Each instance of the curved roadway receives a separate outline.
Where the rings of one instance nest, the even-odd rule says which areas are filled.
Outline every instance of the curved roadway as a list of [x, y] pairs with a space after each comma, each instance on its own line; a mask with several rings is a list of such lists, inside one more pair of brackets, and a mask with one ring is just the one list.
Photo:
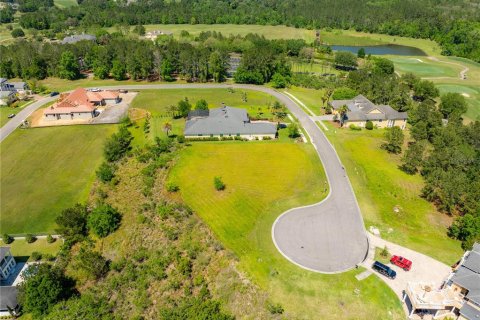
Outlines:
[[[308, 134], [323, 164], [330, 186], [330, 193], [322, 202], [309, 206], [291, 209], [279, 216], [272, 227], [272, 237], [277, 248], [287, 259], [301, 267], [313, 271], [325, 273], [336, 273], [348, 270], [365, 260], [368, 252], [368, 240], [358, 205], [347, 175], [333, 147], [323, 133], [310, 117], [293, 100], [281, 93], [267, 87], [248, 85], [207, 84], [158, 84], [156, 85], [126, 85], [102, 87], [104, 89], [155, 89], [224, 88], [230, 87], [255, 90], [264, 92], [274, 96], [284, 103], [289, 110], [299, 121]], [[15, 128], [35, 110], [51, 99], [46, 98], [29, 106], [0, 129], [0, 141], [4, 140]]]

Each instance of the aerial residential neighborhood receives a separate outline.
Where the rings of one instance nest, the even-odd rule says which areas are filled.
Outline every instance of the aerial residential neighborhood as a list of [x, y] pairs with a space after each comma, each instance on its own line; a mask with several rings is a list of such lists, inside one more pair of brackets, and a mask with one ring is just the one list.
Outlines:
[[158, 319], [163, 320], [304, 319], [411, 319], [480, 320], [480, 21], [478, 1], [314, 0], [162, 1], [0, 0], [0, 319]]

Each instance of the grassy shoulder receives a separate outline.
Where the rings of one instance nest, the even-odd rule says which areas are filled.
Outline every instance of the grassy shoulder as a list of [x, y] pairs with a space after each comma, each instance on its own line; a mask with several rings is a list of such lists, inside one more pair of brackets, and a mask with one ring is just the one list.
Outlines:
[[[400, 319], [404, 317], [400, 303], [393, 293], [382, 281], [375, 277], [359, 282], [353, 277], [362, 270], [356, 270], [337, 275], [324, 275], [304, 270], [291, 263], [282, 256], [275, 247], [271, 238], [271, 227], [276, 218], [287, 209], [319, 201], [326, 196], [324, 185], [326, 179], [319, 160], [312, 146], [286, 140], [263, 142], [207, 142], [195, 143], [181, 151], [178, 161], [170, 174], [168, 180], [180, 185], [180, 193], [185, 202], [206, 222], [223, 244], [238, 256], [240, 267], [244, 270], [276, 301], [280, 302], [290, 316], [311, 319], [327, 316], [332, 319], [344, 319], [365, 318], [378, 319], [391, 318]], [[221, 177], [227, 188], [223, 191], [216, 191], [212, 182], [215, 176]], [[354, 289], [360, 289], [360, 294], [356, 294]]]
[[383, 141], [383, 129], [354, 131], [347, 128], [341, 129], [334, 128], [330, 123], [323, 122], [330, 128], [325, 133], [334, 146], [347, 170], [362, 212], [367, 229], [372, 225], [377, 227], [381, 232], [383, 238], [423, 253], [439, 260], [449, 265], [455, 262], [462, 251], [459, 242], [449, 238], [447, 234], [447, 228], [451, 222], [451, 218], [437, 211], [433, 204], [424, 199], [420, 195], [423, 184], [422, 178], [418, 175], [408, 175], [399, 169], [401, 156], [390, 154], [380, 148]]
[[34, 101], [21, 101], [16, 103], [12, 106], [1, 106], [0, 109], [0, 127], [1, 127], [7, 123], [10, 119], [7, 117], [12, 114], [16, 115], [18, 113], [25, 107], [29, 104], [33, 102]]
[[74, 126], [16, 130], [5, 140], [1, 143], [0, 154], [2, 160], [1, 175], [1, 204], [0, 231], [14, 234], [23, 233], [52, 232], [55, 227], [54, 218], [63, 209], [77, 202], [85, 201], [88, 196], [91, 185], [95, 176], [95, 170], [102, 160], [102, 148], [104, 139], [114, 132], [116, 126], [103, 125], [93, 126]]

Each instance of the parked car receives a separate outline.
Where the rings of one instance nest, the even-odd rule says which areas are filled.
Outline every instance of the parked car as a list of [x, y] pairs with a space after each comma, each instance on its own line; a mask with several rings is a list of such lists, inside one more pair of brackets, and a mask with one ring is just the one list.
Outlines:
[[10, 119], [16, 116], [14, 115], [16, 114], [12, 114], [8, 115], [8, 119], [9, 117]]
[[128, 90], [124, 89], [119, 89], [119, 93], [128, 93]]
[[375, 261], [372, 267], [375, 270], [381, 274], [382, 274], [392, 279], [395, 279], [396, 277], [396, 272], [387, 266], [377, 261]]
[[98, 88], [91, 88], [93, 89], [89, 89], [89, 91], [94, 92], [98, 92], [102, 91]]
[[51, 97], [55, 96], [59, 94], [59, 92], [54, 91], [50, 93], [50, 97]]
[[391, 263], [405, 270], [405, 271], [409, 271], [410, 270], [413, 262], [401, 256], [399, 256], [393, 255], [391, 259], [390, 260]]

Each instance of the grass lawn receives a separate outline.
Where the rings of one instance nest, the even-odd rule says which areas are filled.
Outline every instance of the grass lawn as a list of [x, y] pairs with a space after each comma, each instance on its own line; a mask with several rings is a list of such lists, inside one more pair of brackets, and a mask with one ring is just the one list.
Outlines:
[[293, 95], [302, 102], [316, 115], [320, 115], [324, 114], [324, 109], [322, 109], [322, 101], [321, 99], [325, 92], [324, 88], [318, 90], [292, 86], [284, 91]]
[[78, 5], [77, 0], [54, 0], [55, 7], [56, 6], [60, 8], [65, 8], [69, 7], [76, 6]]
[[442, 63], [437, 61], [433, 61], [425, 57], [409, 57], [389, 56], [385, 56], [394, 62], [396, 71], [403, 73], [411, 72], [415, 74], [420, 77], [450, 77], [454, 78], [459, 77], [459, 73], [463, 68], [457, 65]]
[[468, 104], [468, 109], [465, 115], [468, 119], [473, 120], [480, 120], [480, 88], [475, 86], [469, 86], [457, 84], [436, 84], [442, 94], [448, 92], [454, 92], [459, 93], [464, 95]]
[[[165, 136], [166, 134], [163, 130], [163, 124], [168, 121], [172, 124], [173, 128], [172, 133], [177, 135], [182, 134], [185, 124], [185, 119], [172, 119], [172, 115], [168, 110], [168, 106], [175, 105], [181, 100], [187, 97], [194, 109], [196, 101], [204, 98], [208, 103], [210, 108], [216, 108], [221, 106], [222, 102], [229, 106], [243, 108], [247, 110], [248, 114], [252, 117], [272, 118], [270, 107], [276, 99], [265, 93], [249, 90], [242, 90], [236, 89], [232, 92], [227, 89], [163, 89], [161, 90], [141, 90], [132, 102], [132, 108], [145, 109], [151, 113], [151, 136]], [[242, 100], [242, 92], [246, 92], [247, 98], [246, 102]]]
[[[59, 250], [63, 242], [61, 239], [57, 239], [56, 241], [51, 244], [47, 242], [45, 238], [38, 239], [32, 243], [28, 243], [22, 239], [18, 239], [8, 245], [10, 248], [12, 255], [16, 257], [28, 257], [34, 252], [38, 252], [44, 254], [49, 254], [55, 256]], [[5, 245], [0, 239], [0, 245], [3, 246]]]
[[14, 107], [5, 106], [1, 106], [0, 109], [0, 127], [4, 125], [10, 120], [8, 117], [11, 114], [16, 114], [20, 112], [26, 105], [31, 103], [34, 101], [21, 101]]
[[[362, 270], [356, 270], [338, 275], [324, 275], [304, 270], [287, 261], [276, 249], [271, 238], [271, 230], [274, 220], [287, 209], [301, 205], [314, 203], [326, 197], [323, 186], [326, 179], [315, 151], [311, 145], [297, 144], [288, 140], [263, 142], [197, 142], [182, 150], [177, 162], [168, 178], [180, 186], [180, 194], [186, 202], [210, 227], [225, 246], [232, 250], [238, 256], [241, 268], [249, 274], [261, 287], [269, 292], [274, 302], [279, 303], [286, 309], [286, 315], [294, 318], [311, 319], [325, 318], [334, 319], [384, 319], [388, 318], [403, 319], [403, 313], [399, 301], [385, 284], [375, 276], [359, 282], [353, 277]], [[226, 185], [226, 189], [221, 192], [216, 191], [213, 185], [214, 176], [220, 176]], [[355, 289], [359, 289], [361, 294], [355, 295]]]
[[1, 143], [0, 156], [2, 164], [0, 177], [1, 183], [1, 202], [0, 233], [8, 232], [12, 234], [27, 233], [53, 232], [55, 227], [54, 219], [61, 210], [74, 204], [86, 200], [95, 175], [95, 170], [103, 159], [102, 151], [104, 139], [115, 131], [116, 125], [93, 125], [91, 126], [72, 126], [16, 130], [5, 140]]
[[[419, 175], [408, 175], [398, 168], [401, 156], [390, 154], [380, 148], [383, 138], [384, 129], [354, 131], [347, 129], [336, 129], [329, 123], [324, 122], [331, 129], [325, 132], [337, 151], [347, 170], [359, 203], [367, 229], [371, 224], [379, 228], [383, 238], [423, 253], [450, 265], [456, 261], [462, 252], [459, 242], [451, 239], [447, 236], [447, 228], [452, 220], [444, 214], [438, 212], [431, 203], [420, 197], [423, 181]], [[399, 205], [400, 211], [396, 214], [393, 209]]]

